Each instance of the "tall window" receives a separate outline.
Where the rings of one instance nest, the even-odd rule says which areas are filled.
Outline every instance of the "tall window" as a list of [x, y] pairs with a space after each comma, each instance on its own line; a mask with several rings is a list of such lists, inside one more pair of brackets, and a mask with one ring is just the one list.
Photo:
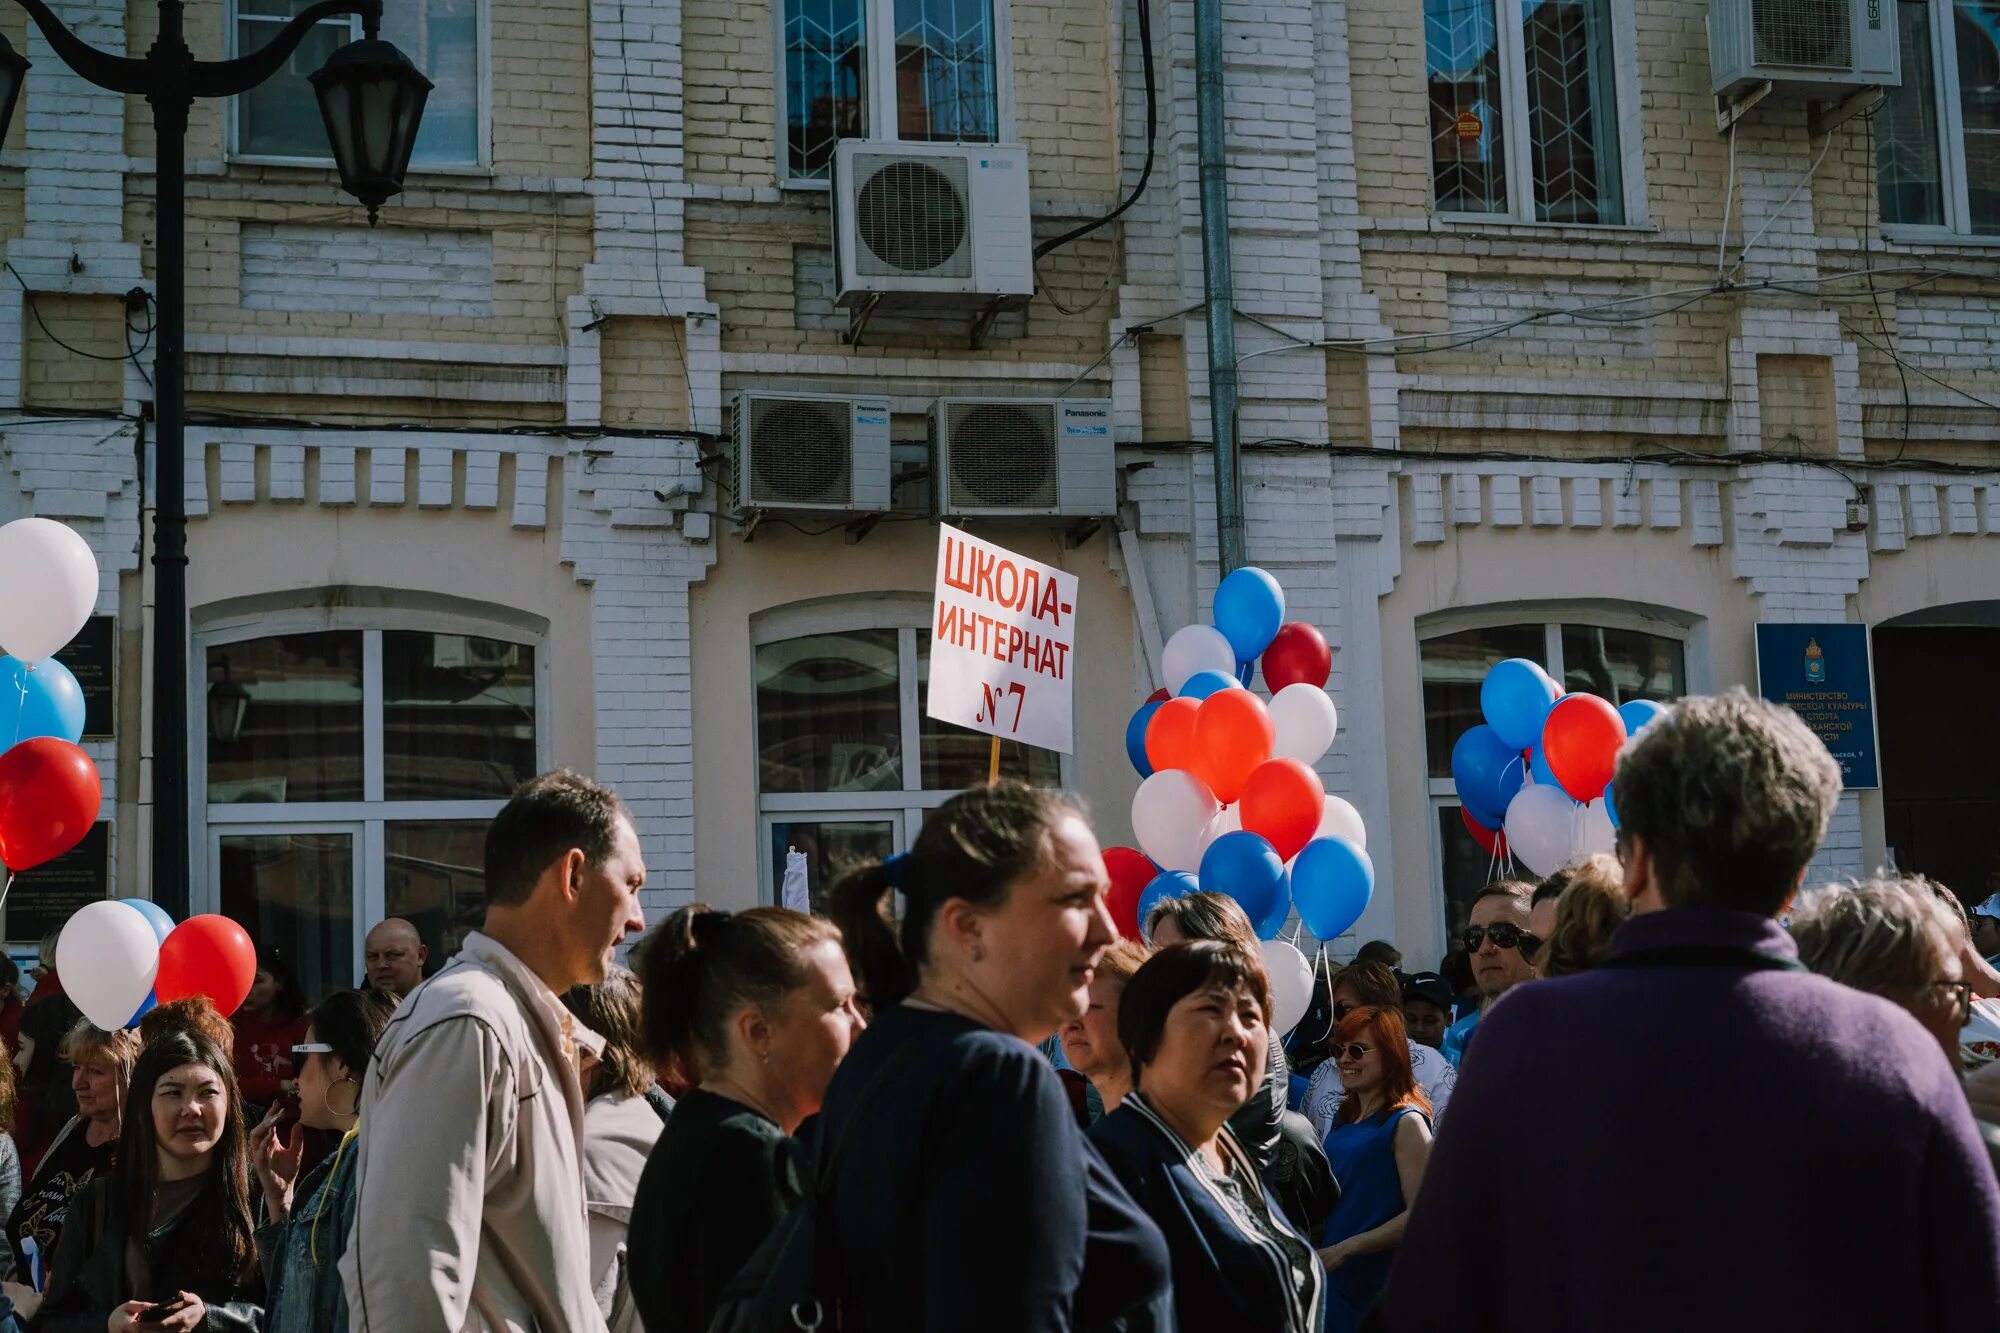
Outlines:
[[412, 920], [437, 962], [454, 950], [482, 912], [484, 827], [516, 784], [541, 769], [536, 653], [532, 645], [473, 635], [407, 630], [330, 629], [206, 643], [205, 792], [210, 907], [241, 922], [257, 943], [286, 953], [311, 997], [356, 982], [360, 934], [384, 915]]
[[[381, 35], [400, 49], [436, 85], [428, 96], [412, 158], [413, 167], [475, 166], [482, 161], [481, 116], [480, 0], [393, 0], [384, 6]], [[234, 100], [235, 151], [238, 156], [287, 160], [330, 161], [331, 152], [309, 77], [336, 48], [363, 36], [358, 15], [322, 20], [272, 80]], [[313, 0], [234, 0], [234, 40], [238, 55], [257, 51]]]
[[[912, 141], [992, 142], [999, 134], [998, 78], [1002, 60], [996, 38], [994, 0], [784, 0], [782, 36], [786, 132], [784, 175], [793, 180], [826, 178], [838, 139], [870, 135]], [[877, 121], [884, 107], [890, 108], [891, 124]], [[885, 50], [871, 50], [870, 40], [887, 44]]]
[[1651, 630], [1602, 624], [1529, 621], [1491, 625], [1430, 636], [1420, 643], [1427, 765], [1446, 938], [1455, 937], [1465, 924], [1473, 897], [1492, 877], [1493, 861], [1464, 828], [1450, 765], [1451, 752], [1461, 733], [1482, 721], [1480, 686], [1488, 669], [1510, 656], [1537, 660], [1568, 690], [1593, 693], [1617, 705], [1637, 699], [1669, 701], [1687, 692], [1685, 643], [1677, 631], [1663, 625]]
[[1437, 210], [1442, 213], [1493, 215], [1553, 223], [1612, 224], [1627, 221], [1622, 167], [1612, 0], [1424, 0], [1433, 174]]
[[[926, 811], [959, 791], [987, 780], [991, 738], [927, 718], [922, 703], [929, 666], [929, 631], [912, 624], [853, 626], [836, 617], [823, 628], [789, 620], [758, 636], [755, 646], [755, 697], [759, 808], [770, 900], [777, 901], [789, 850], [806, 855], [811, 902], [817, 907], [832, 878], [849, 864], [905, 849], [921, 827]], [[1052, 788], [1062, 783], [1061, 758], [1054, 752], [1007, 741], [1001, 744], [1001, 775]]]
[[1983, 235], [2000, 234], [2000, 0], [1901, 0], [1898, 7], [1903, 79], [1874, 116], [1881, 220], [1884, 225]]

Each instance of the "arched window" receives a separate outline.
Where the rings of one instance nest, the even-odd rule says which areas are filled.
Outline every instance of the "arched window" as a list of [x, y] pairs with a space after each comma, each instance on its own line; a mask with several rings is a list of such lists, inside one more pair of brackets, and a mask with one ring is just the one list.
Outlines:
[[1445, 948], [1464, 926], [1473, 896], [1494, 876], [1493, 858], [1476, 843], [1464, 827], [1450, 765], [1452, 749], [1463, 731], [1481, 722], [1480, 686], [1488, 669], [1505, 658], [1522, 657], [1540, 662], [1565, 688], [1599, 695], [1617, 705], [1636, 699], [1672, 700], [1689, 691], [1689, 645], [1697, 626], [1693, 620], [1653, 610], [1518, 606], [1442, 616], [1419, 627], [1425, 745], [1431, 818], [1432, 881], [1440, 895]]
[[[789, 850], [806, 855], [810, 900], [816, 908], [830, 880], [850, 863], [905, 850], [921, 826], [924, 813], [960, 790], [987, 780], [991, 738], [925, 717], [923, 701], [929, 663], [929, 600], [921, 595], [888, 594], [801, 604], [761, 613], [752, 623], [760, 860], [770, 902], [777, 902]], [[1001, 775], [1044, 786], [1064, 785], [1067, 761], [1058, 753], [1009, 741], [1001, 744]]]
[[549, 765], [543, 626], [527, 617], [503, 618], [439, 608], [347, 606], [245, 613], [205, 619], [196, 637], [202, 698], [195, 710], [195, 813], [206, 835], [198, 838], [194, 910], [220, 912], [241, 922], [255, 941], [286, 953], [310, 998], [356, 983], [367, 927], [385, 916], [407, 916], [430, 948], [433, 968], [454, 950], [483, 913], [483, 845], [486, 826], [516, 784]]

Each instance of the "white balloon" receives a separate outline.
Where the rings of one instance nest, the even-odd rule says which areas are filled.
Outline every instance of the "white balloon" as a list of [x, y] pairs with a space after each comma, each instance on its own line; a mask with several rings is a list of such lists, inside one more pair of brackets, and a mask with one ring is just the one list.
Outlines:
[[1210, 820], [1202, 833], [1197, 859], [1197, 866], [1200, 858], [1215, 841], [1227, 833], [1242, 830], [1240, 807], [1237, 803], [1222, 807]]
[[1536, 876], [1545, 876], [1566, 863], [1575, 851], [1577, 804], [1553, 785], [1524, 786], [1509, 804], [1504, 821], [1504, 828], [1511, 853]]
[[1276, 692], [1267, 708], [1274, 728], [1273, 757], [1292, 757], [1312, 766], [1330, 749], [1336, 733], [1337, 717], [1335, 705], [1325, 690], [1306, 682], [1295, 682]]
[[1235, 678], [1237, 665], [1232, 646], [1222, 633], [1211, 625], [1191, 624], [1178, 629], [1168, 640], [1161, 656], [1166, 688], [1177, 697], [1189, 678], [1203, 670], [1217, 670]]
[[1600, 797], [1589, 802], [1583, 808], [1577, 851], [1579, 857], [1601, 853], [1612, 853], [1615, 848], [1616, 831], [1611, 822], [1604, 800]]
[[84, 538], [65, 525], [45, 518], [28, 517], [0, 526], [0, 649], [22, 661], [34, 661], [50, 657], [77, 635], [94, 609], [100, 587], [96, 559]]
[[1289, 1032], [1306, 1014], [1311, 999], [1313, 978], [1311, 965], [1294, 945], [1280, 940], [1260, 941], [1267, 973], [1272, 1004], [1272, 1027], [1279, 1033]]
[[154, 928], [138, 910], [111, 899], [88, 903], [69, 917], [58, 940], [56, 964], [66, 993], [93, 1025], [108, 1031], [124, 1029], [153, 988], [158, 968], [159, 942]]
[[1161, 770], [1143, 781], [1135, 794], [1132, 806], [1132, 828], [1141, 849], [1163, 870], [1193, 871], [1198, 869], [1205, 831], [1220, 811], [1220, 804], [1206, 785], [1185, 770]]
[[1344, 798], [1328, 793], [1325, 798], [1321, 820], [1313, 838], [1340, 837], [1346, 839], [1366, 850], [1366, 830], [1360, 812]]

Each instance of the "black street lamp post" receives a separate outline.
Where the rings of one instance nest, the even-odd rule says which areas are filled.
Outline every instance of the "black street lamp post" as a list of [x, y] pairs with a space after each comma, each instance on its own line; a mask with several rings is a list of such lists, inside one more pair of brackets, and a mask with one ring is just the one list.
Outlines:
[[[152, 107], [156, 134], [157, 314], [154, 566], [156, 583], [153, 734], [152, 898], [174, 916], [185, 917], [190, 900], [187, 716], [188, 711], [184, 411], [185, 138], [189, 112], [196, 98], [226, 98], [249, 92], [275, 74], [316, 24], [331, 17], [357, 15], [363, 19], [364, 39], [340, 48], [311, 76], [343, 187], [367, 207], [371, 226], [383, 201], [401, 190], [430, 83], [395, 46], [379, 39], [382, 0], [323, 0], [300, 12], [260, 51], [227, 61], [196, 61], [184, 37], [184, 0], [158, 0], [159, 37], [143, 57], [116, 56], [95, 49], [67, 29], [43, 0], [15, 0], [33, 19], [58, 57], [79, 76], [106, 90], [145, 97]], [[0, 37], [0, 138], [4, 138], [29, 67], [28, 61]]]

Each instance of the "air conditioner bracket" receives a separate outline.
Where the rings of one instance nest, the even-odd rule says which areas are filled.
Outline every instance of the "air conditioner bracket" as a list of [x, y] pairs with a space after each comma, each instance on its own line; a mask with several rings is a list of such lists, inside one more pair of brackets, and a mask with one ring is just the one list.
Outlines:
[[1718, 95], [1716, 99], [1716, 120], [1718, 133], [1726, 133], [1744, 116], [1774, 92], [1774, 84], [1768, 80], [1750, 86], [1743, 91], [1732, 95]]
[[754, 540], [754, 534], [766, 515], [764, 510], [751, 510], [746, 516], [741, 536], [743, 541], [747, 544]]
[[883, 298], [882, 293], [875, 293], [870, 295], [857, 307], [850, 311], [848, 328], [844, 341], [851, 346], [861, 345], [868, 324]]
[[844, 541], [850, 545], [858, 544], [866, 538], [881, 520], [883, 516], [878, 513], [871, 513], [860, 517], [844, 526]]
[[1005, 298], [996, 297], [987, 303], [973, 322], [970, 329], [969, 342], [970, 350], [977, 351], [983, 349], [985, 339], [990, 332], [999, 315], [1006, 306]]
[[1838, 101], [1829, 103], [1814, 103], [1809, 108], [1808, 130], [1811, 138], [1820, 138], [1855, 116], [1869, 112], [1886, 96], [1886, 90], [1879, 86], [1860, 89]]
[[1063, 541], [1065, 549], [1077, 549], [1090, 540], [1103, 525], [1101, 519], [1085, 519], [1071, 525], [1064, 534]]

